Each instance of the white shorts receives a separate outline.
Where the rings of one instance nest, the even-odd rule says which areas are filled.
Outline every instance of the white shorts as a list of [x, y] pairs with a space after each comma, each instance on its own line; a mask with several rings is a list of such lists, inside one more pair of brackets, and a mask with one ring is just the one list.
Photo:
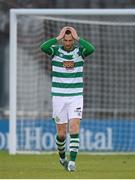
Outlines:
[[74, 118], [78, 118], [80, 119], [82, 118], [83, 106], [83, 96], [62, 97], [58, 96], [54, 96], [52, 97], [53, 111], [53, 117], [56, 123], [59, 124], [68, 123], [68, 121]]

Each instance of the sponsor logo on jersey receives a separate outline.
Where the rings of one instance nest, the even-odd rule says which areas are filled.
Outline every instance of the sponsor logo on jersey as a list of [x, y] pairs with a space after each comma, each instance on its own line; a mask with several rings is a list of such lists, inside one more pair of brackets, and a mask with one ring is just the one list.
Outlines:
[[66, 69], [73, 69], [74, 67], [74, 61], [65, 61], [64, 60], [63, 65]]

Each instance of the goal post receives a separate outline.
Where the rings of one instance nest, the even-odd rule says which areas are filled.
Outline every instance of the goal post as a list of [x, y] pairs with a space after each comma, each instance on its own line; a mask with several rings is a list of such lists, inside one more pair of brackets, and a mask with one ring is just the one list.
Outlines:
[[17, 78], [16, 80], [17, 75], [16, 71], [17, 67], [16, 68], [17, 62], [17, 21], [16, 12], [15, 14], [14, 10], [10, 10], [10, 74], [9, 72], [10, 76], [9, 81], [10, 85], [9, 106], [9, 150], [10, 154], [16, 154], [16, 90]]
[[[18, 152], [38, 152], [55, 150], [53, 135], [55, 134], [54, 124], [50, 123], [51, 115], [51, 98], [50, 94], [51, 78], [50, 72], [51, 68], [50, 59], [40, 51], [39, 45], [45, 40], [56, 36], [61, 27], [65, 25], [75, 26], [79, 32], [81, 36], [91, 41], [96, 46], [96, 50], [95, 54], [88, 58], [85, 67], [85, 75], [84, 79], [85, 83], [84, 104], [84, 122], [82, 121], [83, 128], [80, 130], [81, 136], [81, 149], [85, 151], [96, 152], [131, 152], [135, 151], [134, 135], [132, 127], [135, 127], [135, 114], [134, 110], [135, 106], [135, 85], [134, 80], [135, 64], [134, 60], [135, 54], [134, 49], [135, 9], [11, 9], [10, 12], [10, 101], [9, 134], [9, 154], [15, 154]], [[117, 136], [121, 139], [117, 142]], [[86, 144], [82, 141], [85, 140]], [[84, 130], [86, 127], [86, 133]]]

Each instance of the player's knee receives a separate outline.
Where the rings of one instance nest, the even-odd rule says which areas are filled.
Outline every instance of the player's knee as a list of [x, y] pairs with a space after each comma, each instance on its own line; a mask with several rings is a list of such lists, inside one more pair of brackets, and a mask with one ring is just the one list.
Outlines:
[[66, 125], [62, 125], [64, 124], [61, 125], [57, 125], [57, 131], [58, 137], [62, 140], [63, 138], [63, 141], [66, 137], [66, 131], [67, 133]]
[[66, 136], [64, 133], [59, 133], [58, 136], [60, 140], [65, 140]]
[[61, 129], [61, 130], [58, 131], [58, 135], [59, 139], [64, 140], [66, 137], [66, 131]]
[[70, 134], [74, 134], [79, 133], [79, 127], [77, 123], [76, 125], [72, 126], [70, 126], [70, 131], [69, 129], [70, 133]]
[[80, 120], [78, 119], [74, 119], [73, 121], [71, 120], [69, 129], [70, 133], [70, 134], [74, 134], [79, 133], [80, 125]]

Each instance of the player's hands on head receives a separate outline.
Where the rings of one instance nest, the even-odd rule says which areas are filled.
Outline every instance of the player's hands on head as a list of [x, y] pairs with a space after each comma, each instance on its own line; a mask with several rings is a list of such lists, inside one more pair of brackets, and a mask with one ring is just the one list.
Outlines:
[[73, 27], [67, 26], [66, 26], [62, 28], [59, 34], [56, 38], [58, 40], [60, 40], [64, 38], [65, 33], [67, 30], [71, 31], [71, 33], [73, 37], [75, 40], [79, 40], [79, 37], [76, 31]]
[[67, 29], [66, 25], [65, 27], [62, 28], [59, 34], [56, 38], [58, 40], [64, 39], [63, 38]]
[[71, 28], [68, 30], [70, 30], [72, 35], [75, 40], [79, 40], [79, 37], [76, 30], [74, 30], [76, 29], [72, 27], [68, 27]]

